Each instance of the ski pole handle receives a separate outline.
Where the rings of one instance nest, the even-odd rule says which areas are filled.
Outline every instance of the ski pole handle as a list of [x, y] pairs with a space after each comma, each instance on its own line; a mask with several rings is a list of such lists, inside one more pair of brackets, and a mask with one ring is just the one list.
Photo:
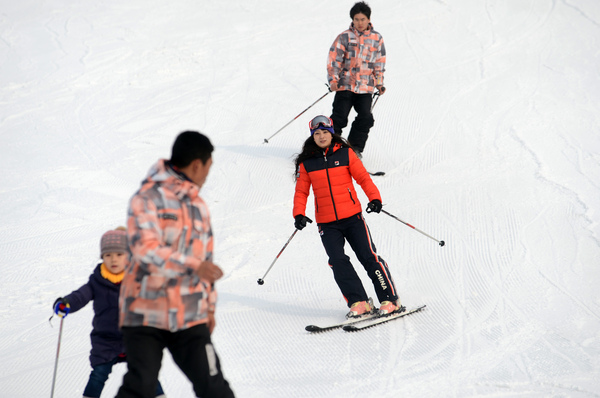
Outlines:
[[438, 240], [424, 232], [418, 229], [417, 228], [393, 215], [385, 210], [382, 209], [381, 211], [391, 217], [404, 224], [418, 232], [424, 235], [437, 242], [440, 246], [444, 246], [445, 242], [442, 240]]

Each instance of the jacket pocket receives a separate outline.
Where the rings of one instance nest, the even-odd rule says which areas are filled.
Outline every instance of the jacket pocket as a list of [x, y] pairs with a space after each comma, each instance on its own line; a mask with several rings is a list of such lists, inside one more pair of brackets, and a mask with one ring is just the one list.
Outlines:
[[356, 204], [356, 202], [353, 197], [351, 190], [348, 188], [347, 188], [351, 201], [352, 199], [353, 204]]

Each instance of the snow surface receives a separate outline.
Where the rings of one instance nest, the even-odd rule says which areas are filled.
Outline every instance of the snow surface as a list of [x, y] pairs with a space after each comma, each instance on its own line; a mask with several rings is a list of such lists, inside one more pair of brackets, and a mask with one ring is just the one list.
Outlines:
[[[84, 284], [96, 263], [100, 234], [125, 222], [126, 204], [153, 162], [168, 155], [176, 133], [191, 128], [208, 134], [216, 146], [213, 168], [202, 193], [211, 208], [216, 238], [216, 261], [227, 274], [218, 284], [220, 295], [214, 341], [226, 375], [238, 397], [600, 397], [600, 224], [600, 2], [593, 0], [371, 0], [373, 24], [384, 36], [388, 53], [385, 92], [374, 111], [376, 121], [363, 160], [369, 170], [387, 172], [376, 179], [387, 211], [446, 243], [445, 248], [384, 214], [366, 216], [380, 254], [388, 261], [404, 305], [428, 304], [426, 311], [356, 334], [339, 330], [313, 336], [303, 330], [308, 323], [326, 324], [342, 319], [346, 305], [334, 282], [314, 224], [296, 235], [260, 286], [256, 285], [293, 231], [291, 212], [294, 185], [292, 159], [308, 134], [306, 121], [318, 114], [330, 114], [333, 95], [329, 95], [265, 144], [266, 139], [326, 92], [325, 62], [330, 43], [348, 24], [351, 1], [138, 1], [4, 1], [0, 13], [0, 167], [2, 171], [0, 241], [0, 397], [49, 397], [58, 337], [59, 319], [48, 322], [53, 301]], [[90, 370], [88, 359], [92, 306], [65, 318], [55, 397], [81, 397]], [[166, 353], [160, 377], [168, 397], [193, 397], [191, 386]], [[125, 365], [116, 366], [102, 396], [113, 397], [120, 384]], [[363, 271], [359, 270], [370, 293], [375, 294]]]

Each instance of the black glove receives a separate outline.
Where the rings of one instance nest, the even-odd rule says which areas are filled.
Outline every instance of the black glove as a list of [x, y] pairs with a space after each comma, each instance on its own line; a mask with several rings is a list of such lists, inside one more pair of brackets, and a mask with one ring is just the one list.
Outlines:
[[380, 200], [376, 199], [373, 200], [368, 203], [368, 205], [366, 211], [368, 213], [374, 212], [376, 213], [380, 213], [382, 209], [382, 203]]
[[295, 220], [294, 225], [296, 229], [301, 230], [305, 227], [306, 227], [307, 223], [312, 223], [313, 221], [309, 218], [303, 215], [299, 214], [300, 215], [295, 216]]
[[55, 300], [55, 301], [53, 305], [53, 309], [54, 313], [58, 315], [59, 317], [63, 318], [67, 316], [70, 310], [70, 305], [68, 300], [64, 298], [60, 297]]

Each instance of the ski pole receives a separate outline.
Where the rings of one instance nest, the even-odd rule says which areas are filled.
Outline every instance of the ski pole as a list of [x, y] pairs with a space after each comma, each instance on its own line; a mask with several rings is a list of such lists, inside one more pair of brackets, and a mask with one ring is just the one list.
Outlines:
[[371, 112], [372, 112], [380, 96], [381, 95], [379, 91], [378, 91], [372, 96], [375, 97], [376, 97], [374, 102], [373, 103], [371, 108]]
[[330, 90], [329, 89], [326, 93], [314, 102], [299, 114], [297, 116], [282, 127], [269, 137], [265, 139], [264, 138], [264, 143], [268, 143], [270, 139], [280, 132], [281, 131], [295, 120], [309, 109], [326, 96], [332, 91]]
[[51, 397], [52, 398], [54, 397], [54, 393], [56, 377], [57, 373], [57, 368], [59, 356], [61, 341], [63, 327], [63, 323], [64, 317], [61, 316], [59, 332], [57, 351], [56, 354], [54, 368], [52, 384]]
[[[375, 99], [371, 107], [371, 112], [372, 112], [379, 98], [386, 90], [384, 86], [382, 86], [381, 89], [376, 92], [373, 96]], [[377, 97], [376, 99], [375, 97]]]
[[258, 279], [257, 282], [260, 286], [264, 284], [264, 279], [271, 269], [275, 263], [292, 239], [299, 230], [295, 228], [295, 230], [283, 247], [279, 253], [273, 261], [267, 270], [263, 277]]
[[440, 246], [444, 246], [445, 242], [442, 240], [440, 241], [436, 239], [424, 232], [409, 224], [395, 216], [386, 211], [382, 209], [381, 211], [391, 217], [413, 229], [422, 234], [437, 242]]

